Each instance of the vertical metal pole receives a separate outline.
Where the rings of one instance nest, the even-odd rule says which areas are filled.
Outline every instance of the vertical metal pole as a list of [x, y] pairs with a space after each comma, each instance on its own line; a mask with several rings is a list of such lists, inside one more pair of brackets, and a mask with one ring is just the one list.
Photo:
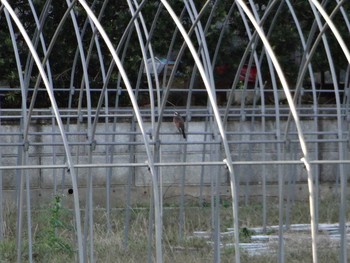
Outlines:
[[[270, 44], [267, 39], [264, 33], [253, 16], [251, 12], [245, 3], [241, 0], [237, 0], [237, 1], [249, 18], [259, 35], [274, 65], [282, 85], [284, 91], [292, 114], [295, 121], [296, 127], [298, 132], [298, 136], [300, 144], [304, 156], [303, 159], [307, 165], [311, 172], [311, 168], [309, 165], [308, 152], [305, 141], [299, 118], [287, 83], [281, 68], [273, 51]], [[309, 197], [310, 205], [311, 227], [312, 243], [313, 259], [314, 263], [317, 263], [317, 236], [315, 224], [316, 224], [314, 216], [314, 190], [312, 177], [312, 173], [308, 171], [308, 177]]]
[[[184, 209], [185, 205], [185, 192], [186, 172], [186, 166], [184, 166], [180, 169], [181, 173], [180, 175], [179, 173], [180, 179], [180, 191], [179, 210], [179, 228], [178, 237], [180, 241], [183, 241], [183, 235], [185, 219], [185, 213]], [[186, 162], [187, 152], [187, 145], [185, 144], [183, 145], [179, 145], [180, 149], [180, 156], [181, 162]]]
[[[0, 243], [3, 239], [4, 235], [3, 229], [4, 231], [3, 216], [3, 171], [4, 170], [0, 169]], [[1, 129], [2, 123], [2, 119], [1, 112], [2, 114], [1, 104], [3, 96], [0, 93], [0, 131]], [[0, 164], [2, 167], [3, 160], [2, 151], [2, 147], [0, 147]]]
[[[203, 166], [201, 166], [200, 180], [200, 184], [199, 203], [200, 207], [203, 207], [204, 202], [203, 197], [204, 178], [205, 174], [205, 167]], [[202, 147], [203, 147], [202, 154], [202, 161], [204, 162], [206, 158], [206, 149], [207, 145], [208, 144], [204, 143]], [[208, 117], [206, 117], [205, 120], [205, 125], [204, 132], [207, 133], [208, 129]], [[204, 142], [205, 142], [207, 141], [209, 136], [206, 134], [205, 133], [203, 140], [204, 138]]]
[[[57, 155], [56, 157], [56, 149], [55, 145], [56, 137], [55, 133], [56, 131], [55, 119], [53, 116], [51, 120], [52, 124], [52, 134], [51, 138], [52, 142], [52, 158], [53, 164], [56, 164], [57, 160], [56, 162]], [[54, 182], [53, 189], [54, 187], [53, 192], [54, 196], [58, 195], [57, 194], [57, 169], [54, 169], [52, 170], [53, 174], [53, 184]]]
[[213, 110], [214, 116], [219, 129], [225, 151], [226, 159], [224, 160], [230, 172], [230, 182], [232, 198], [233, 206], [232, 206], [234, 221], [234, 232], [235, 238], [234, 242], [235, 250], [235, 255], [236, 263], [240, 262], [239, 240], [238, 221], [238, 203], [237, 198], [236, 185], [233, 168], [231, 154], [224, 129], [218, 109], [214, 95], [214, 93], [211, 87], [203, 66], [189, 37], [186, 31], [179, 20], [175, 13], [167, 1], [163, 0], [161, 1], [176, 24], [185, 40], [186, 43], [197, 65], [203, 81], [204, 82], [211, 106]]
[[[30, 182], [30, 178], [28, 173], [28, 169], [23, 172], [25, 173], [26, 181], [26, 197], [27, 213], [27, 217], [28, 245], [29, 262], [32, 263], [33, 261], [32, 235], [32, 231], [31, 212], [31, 195]], [[28, 149], [25, 149], [25, 156], [24, 160], [26, 165], [28, 162]]]
[[[339, 171], [341, 188], [340, 199], [339, 227], [341, 243], [340, 254], [340, 262], [347, 262], [347, 238], [345, 224], [345, 215], [347, 199], [346, 194], [347, 181], [347, 177], [344, 170], [344, 164], [339, 164]], [[342, 133], [343, 127], [340, 108], [340, 103], [339, 90], [336, 71], [327, 38], [326, 34], [322, 34], [322, 38], [329, 65], [334, 87], [335, 93], [336, 102], [337, 110], [337, 118], [338, 138], [342, 139], [343, 135]], [[318, 2], [313, 0], [309, 0], [312, 9], [315, 16], [316, 21], [321, 31], [324, 27], [320, 17], [321, 15], [326, 21], [327, 26], [331, 29], [338, 42], [342, 49], [349, 63], [350, 63], [350, 55], [349, 51], [330, 18], [326, 13], [322, 6]], [[344, 159], [344, 149], [343, 145], [340, 141], [338, 144], [339, 152], [339, 159], [342, 160]], [[313, 253], [317, 253], [315, 249], [313, 249]], [[311, 172], [309, 176], [312, 176]]]
[[[91, 262], [95, 262], [94, 259], [94, 237], [93, 226], [94, 222], [93, 217], [93, 183], [92, 168], [88, 168], [88, 172], [86, 180], [87, 184], [86, 185], [86, 195], [85, 216], [85, 223], [84, 232], [85, 238], [84, 236], [85, 243], [88, 242], [88, 244], [85, 244], [85, 248], [87, 251], [87, 247], [89, 243], [89, 261]], [[92, 163], [92, 152], [94, 147], [94, 143], [93, 141], [91, 146], [90, 144], [90, 147], [88, 155], [88, 159], [89, 159], [88, 163]]]
[[[40, 60], [32, 43], [26, 31], [17, 16], [15, 12], [6, 0], [1, 0], [10, 14], [13, 20], [16, 24], [27, 45], [29, 49], [32, 54], [39, 71], [42, 77], [48, 94], [50, 99], [51, 104], [54, 110], [58, 124], [61, 134], [65, 151], [67, 157], [68, 165], [69, 170], [72, 176], [72, 184], [74, 192], [74, 206], [75, 210], [76, 222], [78, 244], [79, 262], [81, 263], [83, 262], [82, 251], [81, 225], [80, 216], [79, 202], [78, 195], [78, 190], [76, 178], [73, 168], [73, 164], [71, 158], [68, 144], [66, 136], [63, 129], [63, 125], [54, 96], [53, 92], [46, 75], [45, 71], [42, 66]], [[20, 184], [20, 189], [23, 189], [23, 179]], [[18, 207], [22, 206], [21, 202], [21, 198], [19, 198], [19, 205]], [[18, 249], [18, 259], [20, 262], [20, 252]]]
[[[110, 202], [111, 196], [111, 182], [112, 168], [110, 167], [108, 168], [106, 168], [106, 216], [107, 232], [111, 232], [112, 229], [111, 224], [111, 206]], [[113, 154], [113, 146], [106, 146], [106, 162], [107, 164], [109, 160], [108, 155], [108, 153], [111, 157]]]
[[[162, 227], [163, 225], [163, 217], [164, 213], [163, 200], [164, 196], [162, 195], [164, 194], [163, 187], [163, 171], [162, 167], [157, 167], [158, 171], [159, 181], [159, 187], [160, 205], [161, 223]], [[157, 141], [155, 147], [155, 157], [157, 154], [158, 158], [155, 160], [159, 160], [160, 164], [161, 163], [163, 162], [162, 157], [162, 148], [160, 142], [161, 141]]]
[[[266, 165], [263, 165], [262, 168], [262, 201], [263, 213], [262, 217], [263, 231], [266, 235], [267, 215], [267, 190], [266, 183], [267, 185], [266, 178], [267, 174], [266, 173]], [[264, 86], [262, 86], [261, 89], [261, 112], [262, 116], [261, 121], [261, 129], [263, 134], [265, 134], [266, 130], [266, 124], [265, 109]], [[262, 152], [263, 153], [267, 152], [266, 151], [266, 143], [263, 143], [261, 148]], [[262, 160], [265, 161], [266, 159], [266, 155], [262, 154]]]
[[151, 154], [149, 142], [145, 131], [143, 122], [137, 102], [130, 83], [120, 59], [116, 53], [115, 49], [105, 31], [100, 23], [92, 11], [87, 3], [83, 0], [79, 0], [79, 2], [83, 7], [99, 31], [101, 36], [104, 40], [118, 68], [123, 79], [131, 101], [134, 111], [136, 117], [140, 128], [149, 164], [149, 169], [151, 174], [152, 182], [152, 191], [154, 195], [154, 200], [155, 204], [154, 208], [155, 212], [155, 221], [156, 243], [156, 258], [159, 263], [163, 262], [162, 245], [162, 237], [161, 239], [162, 230], [160, 214], [159, 199], [159, 188], [157, 172], [154, 166], [153, 157]]
[[[283, 221], [284, 209], [284, 177], [283, 170], [281, 166], [282, 165], [278, 165], [277, 170], [278, 184], [279, 208], [279, 242], [278, 240], [279, 245], [278, 260], [279, 263], [283, 263], [285, 258], [284, 253], [284, 239], [283, 235], [284, 227]], [[278, 153], [280, 153], [280, 151], [278, 148]]]
[[23, 173], [23, 170], [21, 170], [19, 176], [18, 174], [17, 190], [18, 194], [17, 195], [17, 222], [16, 227], [17, 231], [16, 235], [17, 239], [16, 243], [17, 251], [17, 262], [19, 263], [23, 260], [21, 260], [22, 256], [22, 239], [23, 217], [23, 193], [24, 181], [22, 177]]
[[[16, 40], [10, 16], [15, 16], [15, 14], [11, 13], [11, 10], [8, 10], [10, 6], [7, 2], [2, 2], [5, 6], [5, 15], [6, 19], [9, 29], [15, 57], [18, 74], [19, 79], [21, 87], [21, 92], [22, 106], [20, 123], [21, 127], [25, 126], [25, 122], [27, 121], [25, 117], [26, 113], [26, 93], [24, 87], [24, 83], [22, 71], [22, 67]], [[22, 247], [22, 243], [23, 211], [23, 194], [24, 182], [22, 177], [23, 171], [15, 170], [16, 177], [17, 217], [16, 237], [17, 255], [17, 262], [21, 262]], [[23, 146], [19, 146], [18, 149], [17, 163], [18, 165], [22, 164], [23, 160]], [[23, 139], [22, 136], [19, 136], [19, 140]]]
[[[131, 191], [132, 183], [133, 183], [136, 170], [134, 167], [130, 167], [127, 179], [126, 193], [125, 208], [124, 229], [124, 246], [126, 249], [128, 245], [129, 233], [129, 228], [131, 212]], [[130, 163], [134, 163], [136, 162], [135, 153], [135, 145], [130, 145], [128, 146], [129, 150], [129, 161]], [[136, 131], [136, 127], [135, 120], [133, 117], [130, 128], [131, 133]], [[130, 136], [130, 141], [135, 142], [136, 140], [136, 136], [132, 134]]]
[[[213, 171], [212, 175], [214, 178], [214, 183], [215, 203], [213, 204], [214, 208], [214, 226], [213, 224], [214, 233], [213, 237], [214, 241], [214, 261], [212, 262], [219, 263], [221, 260], [221, 255], [220, 244], [221, 246], [220, 238], [221, 238], [220, 234], [221, 230], [220, 225], [220, 199], [221, 177], [221, 173], [222, 167], [216, 166], [218, 167], [212, 167], [211, 171]], [[220, 145], [218, 144], [219, 145], [214, 145], [215, 149], [214, 150], [215, 159], [220, 160], [221, 156], [220, 151]]]
[[154, 200], [153, 193], [152, 191], [150, 202], [149, 215], [148, 234], [147, 254], [147, 262], [149, 263], [153, 263], [152, 254], [153, 235], [154, 217]]
[[[289, 229], [290, 225], [290, 216], [291, 204], [292, 188], [293, 176], [294, 178], [295, 174], [291, 173], [292, 167], [288, 166], [290, 165], [285, 165], [283, 168], [283, 172], [287, 177], [287, 189], [285, 199], [286, 197], [286, 206], [285, 221], [286, 229]], [[290, 142], [286, 141], [283, 150], [283, 160], [285, 160], [289, 157], [286, 156], [290, 156], [291, 158], [290, 146]]]
[[[183, 240], [183, 233], [185, 217], [184, 214], [184, 197], [185, 179], [185, 174], [180, 174], [180, 190], [179, 211], [179, 215], [178, 234], [178, 238], [181, 243]], [[181, 151], [181, 154], [183, 154], [183, 151]], [[181, 171], [184, 169], [180, 169]]]

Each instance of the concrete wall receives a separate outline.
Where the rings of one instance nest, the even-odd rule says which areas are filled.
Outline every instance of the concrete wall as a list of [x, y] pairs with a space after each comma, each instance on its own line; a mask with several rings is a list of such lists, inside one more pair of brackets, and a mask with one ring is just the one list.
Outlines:
[[[69, 125], [68, 139], [71, 144], [71, 153], [75, 164], [103, 163], [145, 163], [147, 158], [138, 127], [136, 128], [135, 139], [132, 145], [126, 145], [130, 141], [130, 123], [117, 123], [116, 132], [113, 132], [113, 124], [101, 124], [97, 127], [96, 136], [96, 146], [91, 153], [91, 161], [89, 161], [90, 146], [86, 138], [87, 124]], [[281, 142], [284, 138], [285, 122], [281, 122], [280, 139], [275, 121], [268, 121], [263, 128], [258, 121], [253, 127], [250, 121], [242, 122], [233, 122], [227, 126], [228, 137], [234, 161], [289, 160], [299, 160], [302, 156], [297, 136], [293, 125], [287, 143]], [[1, 166], [15, 165], [19, 162], [28, 165], [42, 165], [65, 164], [65, 157], [60, 135], [57, 128], [49, 124], [31, 124], [28, 151], [23, 154], [23, 149], [19, 145], [23, 144], [20, 127], [12, 124], [2, 124], [1, 129]], [[131, 196], [133, 203], [148, 203], [151, 191], [150, 187], [151, 177], [147, 167], [135, 167], [90, 168], [93, 180], [96, 204], [103, 206], [106, 198], [106, 185], [108, 177], [111, 187], [111, 199], [115, 206], [124, 204], [127, 183], [129, 178], [131, 185]], [[302, 165], [236, 165], [235, 171], [239, 185], [240, 196], [261, 196], [262, 177], [265, 176], [269, 189], [268, 196], [277, 196], [276, 187], [279, 175], [283, 174], [286, 181], [296, 183], [293, 192], [296, 197], [307, 196], [306, 175]], [[165, 200], [172, 200], [178, 197], [183, 176], [186, 187], [187, 198], [196, 200], [202, 191], [204, 196], [210, 196], [210, 186], [213, 179], [220, 175], [221, 186], [221, 195], [230, 195], [227, 170], [223, 167], [211, 167], [193, 166], [183, 167], [173, 166], [161, 168]], [[186, 162], [198, 162], [204, 160], [210, 160], [210, 152], [215, 150], [215, 145], [208, 144], [204, 147], [205, 135], [200, 133], [205, 130], [205, 122], [188, 122], [189, 130], [188, 142], [199, 142], [185, 146], [178, 143], [183, 141], [171, 122], [164, 122], [161, 128], [161, 142], [165, 144], [161, 146], [161, 162], [181, 162], [184, 157], [183, 151], [187, 151]], [[65, 168], [58, 169], [30, 169], [22, 171], [24, 175], [28, 174], [32, 194], [33, 202], [40, 204], [40, 199], [52, 197], [55, 184], [58, 191], [66, 194], [71, 187], [71, 179]], [[318, 122], [319, 132], [326, 131], [328, 134], [306, 134], [310, 158], [323, 160], [339, 158], [339, 142], [311, 142], [317, 140], [329, 140], [337, 138], [337, 127], [336, 122], [329, 120]], [[319, 171], [320, 182], [327, 183], [327, 189], [332, 188], [338, 173], [339, 165], [324, 164], [314, 168]], [[18, 183], [17, 170], [2, 170], [3, 188], [8, 198], [12, 197]], [[81, 200], [83, 201], [89, 168], [78, 168], [77, 173]], [[308, 133], [314, 131], [314, 120], [307, 121], [303, 122], [303, 129]], [[219, 157], [214, 154], [214, 160], [222, 160], [225, 156]], [[150, 129], [151, 124], [147, 123], [146, 132]], [[347, 157], [348, 144], [344, 146]], [[112, 143], [116, 143], [113, 150]], [[113, 151], [113, 157], [109, 154]], [[134, 154], [129, 153], [134, 150]]]

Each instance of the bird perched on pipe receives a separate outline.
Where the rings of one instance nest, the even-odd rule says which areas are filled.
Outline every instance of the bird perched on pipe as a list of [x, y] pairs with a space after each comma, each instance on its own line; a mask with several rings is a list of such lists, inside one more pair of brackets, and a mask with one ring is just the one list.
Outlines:
[[186, 139], [185, 128], [184, 121], [180, 114], [179, 113], [175, 111], [174, 114], [173, 121], [176, 127], [179, 131], [180, 132], [182, 133], [184, 139]]

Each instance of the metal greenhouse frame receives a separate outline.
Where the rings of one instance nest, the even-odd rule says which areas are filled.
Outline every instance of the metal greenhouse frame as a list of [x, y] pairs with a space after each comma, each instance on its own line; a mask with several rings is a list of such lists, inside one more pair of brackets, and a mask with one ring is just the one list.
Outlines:
[[[145, 15], [145, 8], [150, 1], [126, 0], [129, 18], [120, 38], [116, 39], [106, 28], [103, 18], [109, 7], [119, 3], [111, 1], [66, 0], [66, 9], [50, 38], [43, 33], [52, 9], [52, 0], [46, 0], [41, 10], [36, 7], [36, 1], [28, 0], [28, 12], [32, 15], [34, 30], [28, 30], [15, 6], [9, 0], [1, 0], [0, 13], [1, 31], [10, 37], [13, 52], [6, 55], [15, 61], [19, 84], [15, 87], [0, 85], [2, 102], [7, 93], [17, 91], [22, 105], [17, 108], [0, 108], [0, 241], [3, 237], [4, 179], [7, 173], [13, 174], [17, 206], [17, 260], [22, 263], [23, 237], [23, 224], [27, 224], [29, 262], [33, 262], [31, 215], [35, 209], [32, 203], [31, 171], [40, 170], [43, 178], [47, 170], [52, 177], [50, 191], [55, 194], [65, 189], [68, 181], [72, 186], [77, 258], [78, 262], [95, 262], [94, 247], [94, 172], [103, 170], [105, 185], [106, 228], [111, 228], [111, 179], [115, 168], [127, 169], [125, 208], [131, 207], [131, 186], [136, 170], [146, 168], [152, 191], [149, 243], [155, 237], [155, 262], [163, 262], [162, 222], [164, 170], [177, 168], [182, 170], [179, 186], [180, 198], [179, 232], [181, 236], [184, 217], [186, 175], [192, 167], [198, 167], [201, 191], [205, 172], [220, 174], [223, 169], [227, 175], [232, 205], [233, 244], [235, 252], [234, 262], [241, 262], [239, 228], [239, 197], [242, 192], [249, 198], [249, 176], [240, 176], [242, 168], [249, 170], [258, 167], [262, 190], [261, 198], [263, 203], [262, 226], [266, 228], [268, 186], [267, 175], [269, 167], [276, 167], [279, 207], [278, 262], [284, 262], [284, 198], [293, 195], [283, 175], [289, 166], [291, 175], [300, 170], [307, 182], [313, 262], [318, 262], [317, 236], [319, 223], [318, 217], [320, 170], [321, 165], [336, 165], [337, 174], [334, 183], [339, 184], [340, 198], [339, 230], [340, 234], [340, 262], [347, 262], [347, 175], [349, 139], [349, 89], [350, 55], [347, 40], [350, 30], [349, 7], [344, 0], [327, 1], [309, 0], [308, 5], [313, 14], [311, 26], [306, 33], [295, 9], [298, 1], [282, 0], [261, 1], [251, 0], [223, 1], [229, 4], [221, 21], [216, 20], [218, 8], [222, 1], [180, 1], [182, 13], [176, 13], [174, 1], [161, 0], [153, 3], [154, 13], [152, 22]], [[288, 16], [297, 36], [299, 48], [294, 82], [287, 80], [285, 67], [276, 53], [273, 40], [278, 20], [283, 16]], [[223, 88], [216, 83], [218, 61], [234, 16], [239, 17], [245, 37], [236, 40], [243, 50], [227, 85]], [[55, 65], [53, 54], [61, 34], [70, 34], [75, 37], [76, 49], [70, 64], [68, 87], [57, 86], [53, 76]], [[326, 89], [319, 86], [315, 70], [315, 57], [321, 50], [327, 60], [330, 82]], [[173, 36], [164, 50], [165, 57], [160, 60], [153, 44], [160, 38], [158, 28], [165, 20], [173, 25], [169, 30]], [[172, 140], [176, 131], [167, 127], [175, 109], [186, 117], [186, 140]], [[214, 262], [220, 262], [220, 232], [219, 205], [213, 208], [213, 240]], [[128, 48], [136, 38], [139, 48], [137, 69], [133, 71], [127, 67]], [[218, 176], [211, 181], [211, 197], [214, 202], [218, 200], [221, 180]], [[49, 149], [50, 158], [41, 162], [32, 162], [32, 156], [38, 156], [36, 148]], [[92, 84], [90, 69], [93, 63], [98, 65], [101, 85], [97, 87]], [[321, 146], [324, 142], [334, 144], [336, 157], [323, 157]], [[178, 87], [176, 81], [181, 67], [187, 67], [186, 88]], [[50, 108], [36, 108], [41, 93], [47, 93]], [[84, 175], [86, 194], [82, 198], [78, 181], [82, 170], [87, 171]], [[214, 47], [208, 45], [208, 40], [214, 27], [219, 32]], [[166, 157], [172, 147], [178, 147], [178, 159], [169, 161]], [[320, 119], [331, 119], [337, 124], [333, 127], [320, 127]], [[318, 97], [331, 94], [332, 104], [320, 104]], [[346, 65], [341, 86], [338, 73], [339, 61]], [[335, 57], [330, 43], [336, 41], [342, 54]], [[58, 106], [58, 93], [67, 99], [67, 107]], [[193, 100], [205, 95], [205, 104], [195, 105]], [[44, 123], [49, 129], [36, 131], [33, 126]], [[183, 98], [183, 104], [172, 101], [171, 94]], [[125, 151], [125, 158], [120, 161], [117, 157], [117, 151]], [[121, 106], [122, 95], [130, 101], [128, 106]], [[276, 154], [272, 158], [265, 154], [271, 147]], [[61, 31], [68, 23], [73, 30], [69, 32]], [[18, 128], [7, 128], [7, 123], [16, 123]], [[342, 31], [335, 21], [335, 17], [343, 23]], [[127, 237], [129, 224], [126, 219], [124, 232]], [[8, 150], [16, 161], [8, 162]], [[100, 159], [95, 158], [96, 148], [101, 154]], [[205, 123], [199, 128], [191, 122]], [[307, 105], [302, 102], [305, 95], [309, 100]], [[271, 104], [267, 100], [266, 93], [270, 93]], [[253, 77], [242, 72], [255, 72]], [[224, 97], [224, 103], [219, 102], [219, 96]], [[254, 151], [259, 151], [260, 155], [256, 159]], [[150, 247], [148, 252], [150, 262], [152, 252]], [[147, 104], [143, 103], [143, 95], [147, 98]], [[23, 58], [23, 49], [28, 53]], [[268, 126], [272, 120], [274, 128]], [[286, 50], [291, 56], [296, 55]]]

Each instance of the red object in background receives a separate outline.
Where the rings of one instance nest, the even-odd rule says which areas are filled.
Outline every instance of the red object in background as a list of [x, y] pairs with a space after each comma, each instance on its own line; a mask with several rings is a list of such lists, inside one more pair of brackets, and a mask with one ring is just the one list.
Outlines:
[[229, 68], [230, 67], [226, 64], [221, 64], [223, 65], [219, 65], [215, 67], [215, 71], [218, 75], [222, 75], [228, 72]]
[[[248, 82], [255, 82], [256, 80], [257, 71], [256, 66], [252, 65], [249, 72], [248, 71], [249, 76], [248, 78]], [[246, 76], [247, 74], [248, 69], [248, 65], [244, 65], [240, 73], [240, 81], [245, 81]]]

